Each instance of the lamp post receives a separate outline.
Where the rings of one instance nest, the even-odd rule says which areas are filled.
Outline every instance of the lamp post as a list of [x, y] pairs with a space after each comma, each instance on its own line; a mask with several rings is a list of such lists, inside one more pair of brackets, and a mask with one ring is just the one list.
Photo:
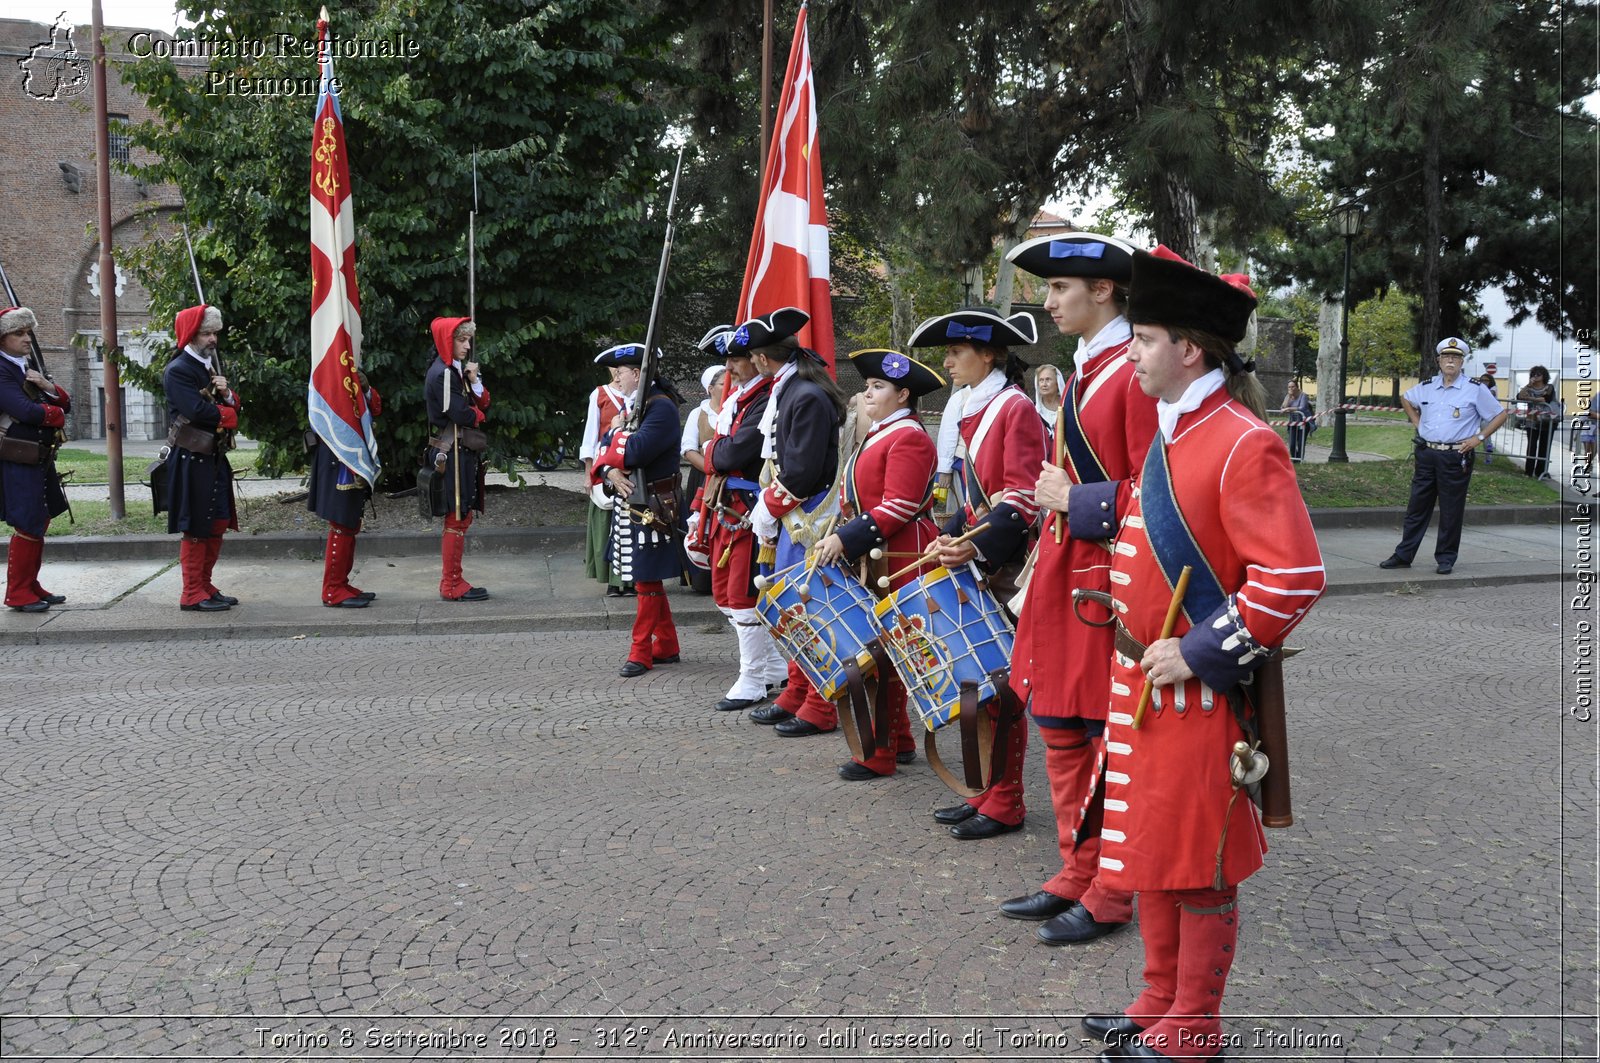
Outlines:
[[1346, 449], [1346, 412], [1343, 408], [1347, 387], [1349, 339], [1348, 331], [1350, 292], [1350, 277], [1353, 241], [1361, 228], [1364, 208], [1353, 199], [1348, 199], [1333, 210], [1339, 232], [1345, 242], [1341, 333], [1337, 404], [1334, 419], [1333, 436], [1328, 463], [1348, 463], [1349, 459]]

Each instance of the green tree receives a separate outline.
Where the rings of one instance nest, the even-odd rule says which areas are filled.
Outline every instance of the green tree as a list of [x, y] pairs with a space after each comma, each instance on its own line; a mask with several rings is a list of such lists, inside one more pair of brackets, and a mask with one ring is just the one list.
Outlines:
[[[426, 432], [420, 383], [433, 351], [427, 325], [432, 317], [467, 312], [466, 226], [472, 199], [471, 152], [478, 147], [477, 309], [481, 358], [493, 397], [493, 456], [501, 462], [533, 452], [580, 419], [598, 339], [619, 329], [643, 331], [661, 235], [648, 204], [664, 200], [671, 159], [661, 145], [667, 121], [657, 90], [681, 80], [668, 48], [683, 16], [672, 5], [618, 5], [597, 0], [531, 5], [509, 0], [469, 0], [448, 6], [377, 0], [340, 7], [333, 31], [344, 40], [414, 40], [418, 56], [336, 60], [350, 156], [367, 372], [386, 399], [379, 438], [390, 484], [404, 483]], [[151, 58], [132, 65], [126, 77], [159, 117], [132, 132], [159, 160], [135, 171], [146, 180], [175, 183], [184, 196], [209, 297], [228, 317], [225, 351], [246, 400], [242, 428], [263, 443], [263, 466], [272, 471], [298, 467], [308, 365], [308, 177], [314, 95], [208, 94], [204, 77], [183, 77], [170, 61]], [[194, 39], [250, 42], [313, 37], [317, 4], [303, 0], [284, 5], [242, 0], [223, 9], [192, 5]], [[137, 263], [150, 288], [157, 320], [193, 300], [179, 240], [153, 244]], [[215, 76], [316, 79], [316, 55], [308, 52], [211, 61]]]

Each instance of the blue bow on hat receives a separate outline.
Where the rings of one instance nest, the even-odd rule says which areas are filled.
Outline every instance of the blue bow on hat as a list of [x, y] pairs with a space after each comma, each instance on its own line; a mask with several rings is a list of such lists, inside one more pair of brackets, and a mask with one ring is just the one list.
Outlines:
[[990, 343], [993, 333], [993, 326], [986, 325], [964, 326], [954, 320], [947, 324], [946, 338], [954, 340], [973, 339], [981, 343]]
[[736, 345], [743, 347], [748, 345], [750, 339], [749, 328], [745, 325], [741, 325], [738, 329], [733, 332], [729, 345]]
[[1104, 256], [1106, 249], [1106, 245], [1102, 243], [1081, 241], [1052, 241], [1049, 247], [1049, 254], [1052, 259], [1079, 257], [1098, 259]]

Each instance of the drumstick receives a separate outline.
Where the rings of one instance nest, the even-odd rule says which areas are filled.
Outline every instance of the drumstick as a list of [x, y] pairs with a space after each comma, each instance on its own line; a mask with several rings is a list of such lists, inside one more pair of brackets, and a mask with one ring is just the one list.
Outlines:
[[[1192, 566], [1185, 565], [1180, 573], [1165, 619], [1160, 638], [1166, 639], [1172, 636], [1192, 572]], [[1154, 687], [1148, 675], [1146, 675], [1137, 708], [1132, 721], [1132, 729], [1140, 729], [1144, 715], [1152, 699]]]
[[965, 543], [987, 528], [987, 523], [982, 523], [946, 544], [937, 544], [930, 550], [920, 555], [917, 561], [879, 580], [880, 587], [888, 587], [895, 580], [914, 571], [927, 562], [937, 557], [940, 551], [947, 547]]

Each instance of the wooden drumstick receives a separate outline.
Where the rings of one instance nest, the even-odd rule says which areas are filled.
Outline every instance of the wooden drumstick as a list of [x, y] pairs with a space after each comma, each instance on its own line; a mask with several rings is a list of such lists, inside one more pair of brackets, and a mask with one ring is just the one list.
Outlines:
[[920, 555], [917, 560], [898, 571], [884, 577], [880, 577], [879, 586], [887, 588], [893, 581], [912, 572], [937, 556], [945, 548], [965, 543], [987, 528], [987, 523], [980, 524], [945, 544], [937, 544], [930, 550]]
[[[1181, 571], [1166, 615], [1160, 638], [1165, 639], [1170, 638], [1175, 628], [1192, 571], [1192, 566], [1185, 565]], [[1152, 700], [1154, 687], [1148, 675], [1146, 675], [1132, 724], [1134, 730], [1140, 729], [1146, 711]]]

